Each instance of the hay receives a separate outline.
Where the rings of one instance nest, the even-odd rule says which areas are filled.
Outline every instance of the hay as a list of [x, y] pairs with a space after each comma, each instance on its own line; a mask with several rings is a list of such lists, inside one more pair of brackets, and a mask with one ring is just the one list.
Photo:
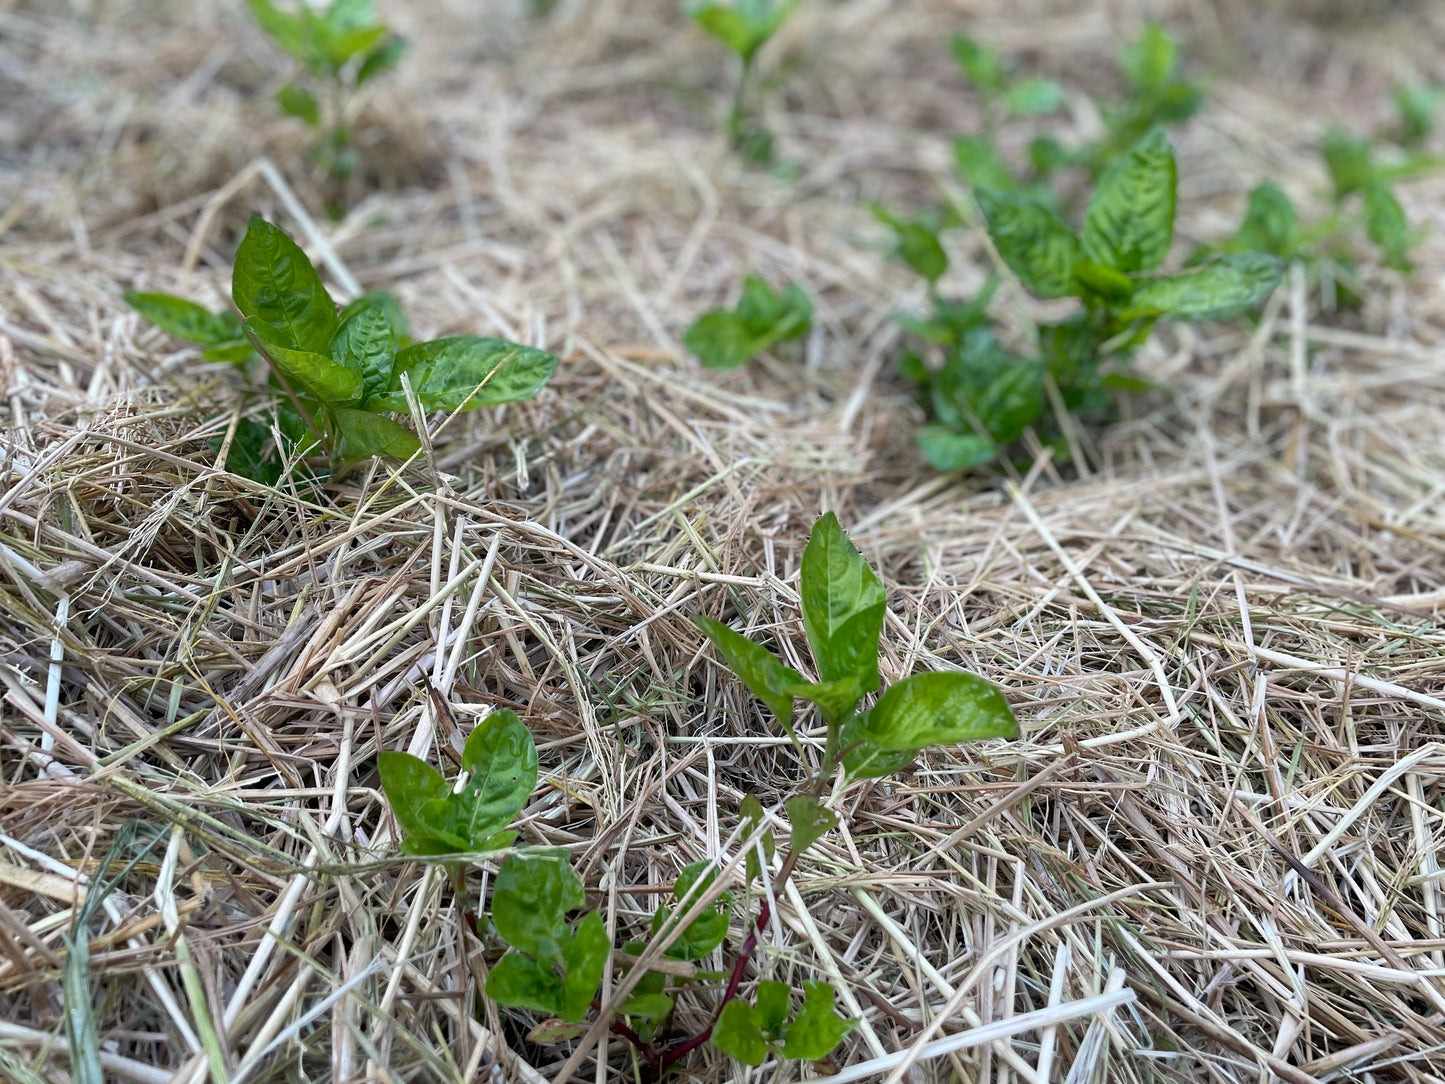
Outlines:
[[[1104, 89], [1116, 13], [1106, 6], [888, 4], [806, 5], [772, 60], [802, 62], [769, 108], [793, 182], [741, 170], [675, 83], [722, 97], [725, 65], [664, 3], [566, 3], [545, 23], [501, 4], [482, 27], [466, 3], [395, 14], [416, 52], [368, 106], [376, 191], [320, 234], [359, 285], [398, 292], [421, 334], [499, 333], [555, 349], [565, 362], [539, 400], [441, 423], [419, 468], [366, 467], [325, 492], [262, 488], [218, 467], [217, 448], [237, 418], [239, 381], [143, 324], [119, 301], [122, 288], [165, 288], [219, 303], [234, 235], [253, 210], [304, 231], [263, 177], [227, 186], [264, 152], [307, 206], [318, 207], [298, 133], [263, 100], [285, 69], [229, 5], [168, 5], [163, 17], [5, 7], [6, 78], [24, 86], [4, 122], [19, 153], [0, 162], [0, 370], [6, 430], [0, 508], [0, 1076], [66, 1080], [62, 979], [73, 939], [86, 937], [105, 1072], [125, 1081], [448, 1079], [552, 1079], [572, 1048], [527, 1045], [528, 1016], [478, 1001], [487, 960], [436, 869], [401, 857], [373, 766], [378, 749], [408, 749], [443, 764], [487, 709], [513, 707], [536, 735], [545, 778], [520, 824], [526, 842], [568, 848], [611, 929], [637, 935], [686, 861], [735, 855], [740, 800], [786, 798], [808, 770], [688, 623], [692, 612], [741, 620], [801, 666], [796, 564], [812, 518], [833, 507], [889, 586], [884, 679], [940, 666], [973, 668], [1006, 688], [1027, 733], [1020, 741], [929, 753], [903, 778], [853, 785], [837, 797], [844, 825], [810, 852], [780, 903], [784, 929], [759, 958], [760, 976], [831, 979], [859, 1026], [835, 1058], [855, 1079], [1186, 1080], [1434, 1079], [1445, 1073], [1445, 937], [1438, 865], [1445, 700], [1445, 360], [1437, 341], [1445, 242], [1426, 240], [1412, 281], [1371, 271], [1367, 309], [1348, 319], [1319, 317], [1298, 283], [1279, 292], [1258, 328], [1164, 329], [1139, 361], [1167, 390], [1130, 402], [1119, 425], [1081, 435], [1083, 459], [982, 485], [929, 474], [909, 443], [920, 413], [889, 375], [900, 340], [887, 315], [921, 301], [911, 279], [886, 261], [859, 197], [916, 206], [949, 184], [946, 136], [973, 122], [940, 42], [963, 26], [1075, 84]], [[1273, 67], [1214, 90], [1211, 110], [1182, 133], [1184, 237], [1220, 237], [1261, 175], [1308, 198], [1323, 182], [1311, 148], [1331, 113], [1366, 128], [1398, 72], [1441, 73], [1419, 21], [1332, 38], [1318, 27], [1195, 2], [1171, 10], [1204, 57], [1272, 56]], [[676, 345], [691, 314], [725, 299], [747, 269], [806, 284], [819, 309], [801, 364], [769, 360], [727, 377], [703, 376]], [[109, 849], [128, 824], [149, 849], [79, 931], [80, 902], [122, 871]], [[626, 1048], [608, 1042], [578, 1053], [580, 1079], [634, 1079]], [[953, 290], [976, 286], [988, 264], [977, 239], [961, 240]], [[1038, 310], [1006, 287], [998, 318], [1021, 337]], [[1406, 191], [1415, 219], [1439, 224], [1440, 181]], [[701, 1080], [735, 1080], [735, 1065], [706, 1049], [687, 1064]], [[679, 1027], [700, 1027], [712, 1007], [706, 988], [680, 998]], [[952, 1048], [907, 1070], [892, 1056], [939, 1037]]]

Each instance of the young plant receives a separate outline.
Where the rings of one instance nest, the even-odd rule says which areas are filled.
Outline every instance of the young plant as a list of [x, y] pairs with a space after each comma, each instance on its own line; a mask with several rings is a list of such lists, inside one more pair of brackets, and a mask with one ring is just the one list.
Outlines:
[[207, 358], [246, 365], [253, 351], [269, 365], [283, 448], [266, 447], [271, 435], [261, 426], [237, 432], [244, 445], [238, 467], [259, 480], [274, 483], [282, 467], [277, 462], [318, 447], [334, 469], [379, 455], [406, 460], [421, 448], [415, 434], [388, 415], [411, 413], [413, 399], [421, 411], [469, 410], [533, 397], [552, 375], [558, 360], [548, 352], [492, 338], [465, 335], [412, 344], [393, 298], [382, 294], [366, 294], [339, 311], [304, 252], [282, 230], [254, 216], [236, 254], [231, 294], [236, 313], [213, 314], [186, 300], [160, 294], [127, 294], [127, 301], [163, 329], [205, 346]]
[[1359, 216], [1369, 239], [1379, 251], [1386, 265], [1401, 271], [1410, 271], [1409, 250], [1419, 238], [1418, 232], [1411, 229], [1403, 208], [1394, 191], [1393, 184], [1441, 167], [1441, 159], [1413, 151], [1401, 151], [1383, 162], [1369, 140], [1351, 135], [1337, 126], [1328, 132], [1322, 146], [1322, 154], [1332, 182], [1336, 206], [1342, 215], [1358, 195]]
[[1012, 69], [1005, 66], [996, 49], [963, 35], [952, 38], [952, 52], [960, 70], [979, 96], [984, 137], [991, 143], [1003, 117], [1028, 117], [1048, 114], [1060, 107], [1064, 92], [1058, 83], [1045, 79], [1021, 77]]
[[1266, 251], [1225, 252], [1204, 265], [1172, 273], [1159, 273], [1172, 243], [1177, 172], [1172, 146], [1158, 128], [1108, 168], [1095, 188], [1077, 233], [1044, 201], [1015, 191], [980, 189], [974, 193], [998, 255], [1029, 291], [1042, 298], [1078, 298], [1082, 309], [1068, 321], [1039, 328], [1039, 358], [1017, 358], [1004, 349], [988, 329], [983, 302], [940, 309], [933, 321], [917, 326], [949, 349], [942, 367], [934, 371], [915, 358], [905, 359], [905, 371], [925, 387], [934, 422], [919, 433], [919, 445], [933, 466], [950, 471], [987, 464], [1051, 407], [1050, 382], [1066, 411], [1087, 412], [1108, 405], [1108, 389], [1137, 383], [1125, 373], [1107, 374], [1102, 367], [1110, 360], [1123, 361], [1159, 319], [1191, 321], [1228, 319], [1260, 305], [1278, 284], [1284, 264]]
[[394, 66], [405, 52], [407, 43], [374, 18], [372, 0], [333, 0], [323, 12], [312, 8], [303, 0], [299, 0], [294, 13], [279, 8], [269, 0], [247, 0], [247, 5], [260, 28], [304, 67], [303, 81], [288, 82], [276, 95], [282, 111], [305, 122], [319, 137], [315, 156], [327, 174], [337, 181], [345, 181], [357, 166], [357, 155], [351, 144], [351, 124], [354, 98], [361, 85]]
[[[772, 920], [772, 906], [804, 852], [839, 822], [821, 797], [840, 768], [849, 779], [885, 776], [902, 769], [925, 747], [1018, 734], [1017, 722], [1000, 691], [977, 675], [953, 671], [919, 674], [892, 685], [865, 711], [858, 704], [881, 686], [877, 655], [886, 604], [883, 586], [829, 512], [817, 521], [803, 555], [800, 582], [803, 621], [819, 680], [811, 681], [784, 665], [766, 648], [705, 617], [694, 618], [737, 675], [766, 704], [795, 743], [794, 704], [799, 698], [817, 705], [828, 735], [807, 786], [784, 803], [791, 828], [788, 851], [776, 870], [727, 972], [697, 971], [690, 981], [652, 971], [640, 976], [609, 1029], [627, 1041], [654, 1081], [707, 1041], [745, 1064], [759, 1065], [769, 1056], [815, 1061], [827, 1058], [857, 1022], [837, 1016], [834, 989], [825, 982], [805, 982], [797, 1006], [787, 983], [759, 980], [750, 1002], [741, 996], [747, 970]], [[492, 967], [483, 992], [497, 1003], [550, 1016], [528, 1035], [536, 1043], [577, 1037], [589, 1010], [597, 1006], [601, 977], [612, 950], [601, 914], [587, 910], [585, 888], [561, 852], [532, 850], [509, 854], [497, 874], [491, 900], [491, 926], [508, 949]], [[458, 856], [511, 846], [517, 834], [506, 829], [532, 793], [538, 776], [535, 746], [516, 716], [505, 710], [492, 713], [469, 737], [462, 759], [463, 776], [458, 787], [423, 762], [404, 753], [384, 752], [378, 757], [383, 789], [406, 836], [403, 849], [418, 855]], [[664, 955], [679, 961], [702, 961], [725, 943], [735, 908], [731, 894], [715, 892], [717, 865], [705, 860], [686, 866], [651, 922], [651, 936], [671, 938]], [[691, 1036], [668, 1037], [676, 990], [687, 982], [726, 981], [707, 1026]], [[762, 803], [749, 795], [741, 804], [741, 833], [757, 842], [745, 857], [745, 886], [755, 884], [776, 856]], [[679, 918], [709, 891], [715, 899], [679, 930]], [[448, 863], [459, 900], [466, 891], [460, 860]], [[625, 943], [623, 963], [646, 950], [645, 942]], [[467, 918], [483, 933], [474, 911]]]
[[806, 335], [811, 325], [812, 305], [806, 293], [798, 285], [790, 284], [780, 291], [775, 290], [759, 277], [749, 274], [745, 279], [741, 297], [734, 309], [709, 311], [695, 320], [684, 334], [684, 344], [706, 368], [720, 370], [732, 369], [745, 364], [758, 354], [780, 342], [796, 340]]
[[730, 145], [752, 163], [765, 164], [772, 160], [772, 137], [758, 119], [755, 82], [757, 54], [792, 12], [797, 0], [703, 0], [690, 8], [688, 13], [698, 25], [729, 48], [739, 59], [740, 69], [726, 126]]

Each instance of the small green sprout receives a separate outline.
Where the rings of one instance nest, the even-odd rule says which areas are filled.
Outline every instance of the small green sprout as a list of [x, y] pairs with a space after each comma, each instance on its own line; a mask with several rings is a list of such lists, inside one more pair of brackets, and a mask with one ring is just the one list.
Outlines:
[[693, 322], [684, 334], [684, 344], [707, 369], [726, 370], [744, 365], [759, 353], [781, 342], [796, 340], [806, 335], [811, 325], [812, 304], [806, 293], [797, 285], [791, 283], [779, 292], [757, 276], [747, 275], [741, 296], [734, 309], [708, 311]]
[[715, 0], [703, 0], [688, 9], [688, 14], [701, 28], [723, 43], [740, 59], [740, 71], [726, 125], [730, 145], [752, 163], [766, 164], [773, 159], [772, 136], [758, 121], [755, 93], [756, 58], [761, 49], [791, 14], [798, 0], [732, 0], [726, 3]]

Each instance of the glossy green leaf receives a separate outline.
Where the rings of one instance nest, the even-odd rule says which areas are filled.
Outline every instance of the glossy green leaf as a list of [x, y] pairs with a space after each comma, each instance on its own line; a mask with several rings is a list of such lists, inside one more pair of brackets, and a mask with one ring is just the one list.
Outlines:
[[1371, 148], [1367, 140], [1352, 136], [1341, 128], [1333, 127], [1326, 134], [1322, 148], [1322, 153], [1334, 187], [1335, 196], [1338, 201], [1351, 193], [1367, 188], [1376, 177]]
[[294, 84], [286, 84], [277, 92], [277, 100], [283, 111], [302, 120], [311, 127], [318, 127], [320, 123], [320, 105], [314, 94], [304, 88]]
[[1088, 294], [1115, 305], [1127, 300], [1134, 290], [1134, 281], [1122, 272], [1087, 259], [1079, 261], [1075, 266], [1074, 273], [1076, 282]]
[[917, 674], [889, 687], [879, 698], [863, 722], [862, 734], [868, 743], [892, 750], [916, 750], [935, 745], [946, 745], [998, 737], [1017, 738], [1018, 730], [1014, 715], [1001, 691], [983, 678], [970, 673], [949, 671]]
[[556, 368], [559, 359], [542, 350], [492, 338], [463, 336], [418, 343], [399, 352], [394, 360], [393, 375], [387, 393], [370, 400], [369, 409], [405, 412], [409, 410], [399, 378], [406, 372], [423, 411], [472, 409], [531, 398], [543, 387]]
[[383, 790], [396, 820], [406, 834], [407, 839], [434, 839], [433, 830], [424, 819], [422, 811], [427, 804], [436, 800], [445, 800], [452, 790], [441, 773], [421, 759], [404, 752], [383, 751], [378, 754], [377, 764]]
[[789, 799], [785, 804], [790, 822], [790, 846], [793, 851], [800, 854], [838, 824], [837, 815], [824, 807], [817, 799], [803, 795]]
[[[763, 865], [758, 854], [758, 846], [762, 849], [764, 861], [771, 862], [776, 851], [772, 832], [770, 829], [762, 835], [760, 844], [750, 848], [745, 858], [746, 879], [749, 884], [761, 875]], [[743, 821], [742, 830], [744, 839], [748, 838], [762, 825], [766, 822], [766, 814], [761, 802], [752, 794], [745, 797], [740, 807], [740, 813]]]
[[883, 778], [897, 774], [907, 768], [916, 758], [918, 750], [909, 749], [892, 749], [868, 742], [863, 717], [854, 717], [843, 729], [841, 737], [841, 747], [844, 751], [843, 763], [848, 779]]
[[792, 722], [793, 702], [799, 688], [807, 683], [800, 673], [781, 664], [771, 652], [736, 632], [723, 623], [696, 615], [693, 620], [705, 633], [731, 669], [758, 698], [764, 702], [778, 719], [789, 735], [793, 734]]
[[232, 296], [237, 309], [247, 320], [256, 320], [279, 333], [278, 344], [292, 349], [326, 355], [337, 326], [336, 308], [306, 254], [282, 231], [258, 217], [253, 217], [237, 252], [233, 269]]
[[244, 327], [255, 348], [268, 359], [278, 372], [297, 388], [322, 402], [333, 405], [350, 405], [360, 401], [363, 386], [361, 377], [333, 361], [328, 355], [286, 345], [282, 332], [259, 319], [247, 318]]
[[[729, 919], [731, 897], [725, 894], [717, 900], [722, 909], [705, 910], [683, 930], [666, 951], [666, 956], [687, 961], [699, 960], [710, 954], [726, 937]], [[681, 903], [697, 884], [696, 895], [706, 891], [717, 878], [717, 865], [709, 859], [687, 865], [681, 872], [673, 889], [673, 896], [683, 910], [690, 909], [693, 902]], [[652, 935], [657, 935], [673, 914], [673, 908], [664, 906], [654, 913], [652, 924]]]
[[760, 980], [752, 1013], [752, 1018], [757, 1027], [770, 1039], [780, 1038], [790, 1012], [790, 987], [786, 983], [770, 980]]
[[372, 307], [379, 307], [387, 319], [395, 335], [399, 349], [411, 345], [411, 327], [398, 299], [388, 291], [369, 291], [346, 304], [338, 315], [338, 325], [344, 324], [361, 310]]
[[421, 809], [422, 818], [439, 838], [460, 839], [467, 850], [482, 850], [488, 839], [508, 826], [528, 800], [537, 782], [537, 753], [529, 731], [509, 708], [493, 711], [473, 729], [463, 750], [462, 769], [469, 774], [464, 785], [441, 800], [429, 802]]
[[1107, 170], [1099, 182], [1089, 203], [1082, 230], [1082, 250], [1089, 260], [1121, 272], [1152, 271], [1161, 265], [1171, 245], [1176, 206], [1177, 171], [1172, 147], [1162, 129], [1156, 129]]
[[1407, 271], [1411, 268], [1407, 253], [1412, 243], [1411, 232], [1403, 207], [1388, 186], [1375, 182], [1366, 189], [1364, 203], [1366, 232], [1368, 236], [1380, 249], [1387, 265], [1398, 270]]
[[814, 1060], [823, 1058], [832, 1052], [859, 1021], [839, 1018], [834, 1011], [835, 990], [828, 982], [811, 981], [804, 984], [804, 1003], [793, 1020], [785, 1027], [782, 1054], [788, 1058]]
[[826, 682], [857, 680], [861, 694], [878, 688], [878, 644], [887, 600], [882, 584], [842, 530], [835, 515], [830, 512], [817, 519], [801, 560], [800, 591], [804, 624], [820, 676]]
[[1262, 304], [1278, 285], [1284, 270], [1281, 260], [1263, 253], [1227, 253], [1201, 267], [1177, 274], [1139, 281], [1126, 310], [1120, 314], [1126, 320], [1161, 316], [1179, 320], [1216, 320], [1229, 318]]
[[579, 1021], [585, 1017], [598, 991], [601, 979], [611, 948], [602, 916], [597, 911], [589, 911], [579, 922], [574, 935], [563, 947], [563, 961], [566, 973], [562, 985], [562, 997], [559, 1015], [566, 1021]]
[[1043, 297], [1061, 297], [1070, 295], [1074, 288], [1074, 269], [1081, 256], [1079, 241], [1065, 223], [1050, 209], [1034, 198], [1014, 193], [989, 189], [978, 189], [975, 193], [994, 244], [1005, 263], [1031, 292]]
[[370, 399], [383, 395], [390, 385], [394, 361], [397, 353], [397, 341], [383, 301], [375, 300], [359, 307], [349, 306], [329, 345], [329, 353], [333, 360], [361, 378], [362, 382], [361, 406], [365, 407]]
[[1005, 96], [1005, 103], [1011, 112], [1020, 116], [1033, 116], [1045, 114], [1059, 108], [1063, 99], [1063, 92], [1060, 85], [1050, 80], [1038, 79], [1028, 79], [1019, 82], [1010, 87]]
[[243, 337], [219, 343], [202, 351], [202, 356], [205, 360], [243, 365], [256, 355], [255, 349], [249, 339], [244, 337], [244, 329], [242, 329]]
[[169, 294], [128, 291], [123, 295], [126, 302], [149, 322], [167, 333], [190, 342], [207, 346], [230, 345], [243, 336], [240, 321], [229, 311], [214, 313], [191, 301]]
[[337, 439], [333, 447], [334, 456], [345, 462], [352, 463], [374, 457], [386, 456], [406, 461], [421, 449], [420, 441], [409, 429], [387, 418], [359, 409], [339, 407], [332, 410], [336, 423]]
[[490, 969], [484, 988], [485, 996], [503, 1006], [528, 1009], [554, 1016], [562, 1016], [562, 982], [551, 968], [519, 952], [514, 951], [507, 954]]
[[506, 942], [531, 956], [546, 961], [561, 959], [564, 944], [571, 940], [571, 932], [565, 920], [568, 912], [582, 908], [586, 901], [583, 885], [564, 857], [539, 854], [514, 854], [505, 861], [497, 875], [492, 902], [492, 917], [498, 933]]
[[385, 40], [367, 55], [357, 70], [356, 81], [358, 86], [396, 66], [409, 48], [406, 39], [393, 35]]
[[1282, 189], [1270, 182], [1264, 182], [1252, 189], [1249, 195], [1245, 216], [1230, 246], [1235, 251], [1265, 252], [1284, 260], [1294, 258], [1299, 245], [1299, 224], [1298, 215], [1290, 198]]
[[978, 137], [958, 137], [953, 144], [955, 168], [960, 177], [972, 187], [1002, 190], [1011, 190], [1017, 188], [1017, 182], [992, 142]]
[[745, 1064], [752, 1065], [761, 1065], [768, 1055], [767, 1041], [754, 1021], [752, 1009], [747, 1003], [734, 998], [724, 1006], [710, 1037], [711, 1043], [724, 1053]]

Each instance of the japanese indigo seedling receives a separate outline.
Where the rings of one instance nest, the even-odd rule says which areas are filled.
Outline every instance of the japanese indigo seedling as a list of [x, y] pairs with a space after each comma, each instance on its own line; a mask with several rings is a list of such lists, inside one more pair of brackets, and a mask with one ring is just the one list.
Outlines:
[[[784, 804], [791, 827], [788, 849], [753, 919], [724, 892], [680, 930], [679, 921], [716, 882], [719, 867], [710, 859], [686, 865], [651, 924], [651, 937], [671, 937], [666, 956], [682, 961], [702, 961], [726, 941], [732, 919], [740, 913], [746, 933], [727, 973], [698, 972], [696, 981], [726, 981], [708, 1025], [689, 1037], [670, 1037], [668, 1028], [681, 980], [653, 971], [639, 977], [609, 1028], [629, 1042], [650, 1073], [658, 1077], [706, 1041], [746, 1064], [759, 1065], [769, 1056], [816, 1061], [827, 1057], [855, 1025], [834, 1012], [835, 990], [825, 981], [804, 981], [799, 1001], [788, 983], [759, 980], [750, 1002], [740, 995], [747, 968], [772, 917], [772, 905], [805, 850], [839, 823], [821, 797], [840, 768], [849, 779], [885, 776], [902, 769], [927, 747], [1019, 734], [1015, 718], [1000, 691], [982, 678], [965, 672], [924, 672], [893, 684], [865, 711], [858, 704], [880, 687], [879, 642], [887, 602], [882, 585], [830, 513], [817, 520], [802, 559], [800, 590], [803, 621], [818, 680], [784, 666], [772, 652], [712, 618], [694, 618], [729, 666], [770, 710], [795, 744], [794, 705], [799, 698], [817, 705], [828, 736], [807, 785]], [[585, 888], [562, 852], [527, 849], [511, 853], [500, 866], [491, 898], [491, 927], [509, 950], [491, 967], [484, 994], [500, 1004], [555, 1018], [532, 1031], [534, 1042], [575, 1038], [598, 999], [601, 976], [612, 949], [601, 914], [586, 909]], [[459, 896], [466, 892], [457, 857], [513, 845], [517, 833], [506, 830], [537, 782], [536, 751], [528, 732], [509, 710], [489, 715], [466, 742], [459, 787], [415, 757], [393, 751], [380, 754], [381, 781], [411, 854], [447, 856]], [[776, 853], [759, 799], [749, 795], [741, 805], [742, 835], [758, 842], [745, 857], [745, 886], [759, 880]], [[646, 950], [645, 941], [628, 941], [622, 948], [634, 956]]]

